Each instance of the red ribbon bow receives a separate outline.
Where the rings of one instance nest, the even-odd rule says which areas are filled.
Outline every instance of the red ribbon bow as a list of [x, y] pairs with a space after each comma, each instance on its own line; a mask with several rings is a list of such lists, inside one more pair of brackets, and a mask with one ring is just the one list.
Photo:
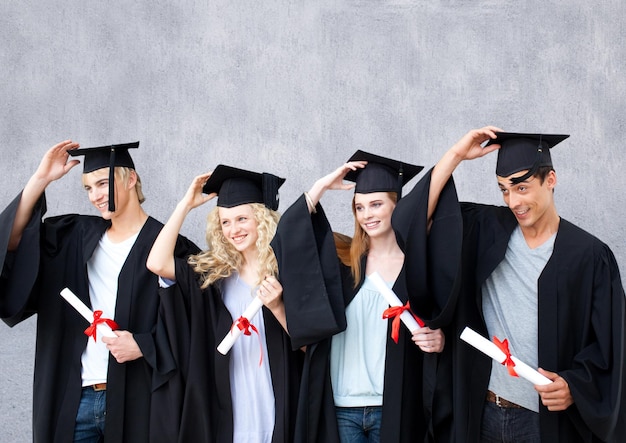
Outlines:
[[493, 341], [496, 345], [505, 355], [505, 360], [501, 364], [506, 366], [510, 376], [519, 377], [514, 368], [516, 363], [512, 360], [507, 338], [501, 341], [494, 335]]
[[241, 330], [244, 335], [251, 335], [250, 329], [252, 329], [257, 335], [259, 342], [260, 350], [260, 354], [259, 367], [262, 363], [263, 353], [263, 349], [261, 341], [260, 335], [257, 328], [245, 317], [241, 316], [235, 321], [231, 327], [231, 331], [234, 326], [237, 326], [239, 330]]
[[109, 319], [105, 318], [101, 318], [103, 313], [100, 309], [93, 312], [93, 321], [90, 325], [84, 332], [87, 336], [91, 336], [96, 342], [96, 337], [97, 325], [104, 323], [106, 324], [113, 330], [119, 329], [119, 327], [114, 320]]
[[392, 329], [391, 336], [395, 343], [398, 344], [401, 315], [404, 311], [408, 311], [414, 318], [417, 322], [420, 327], [424, 327], [424, 322], [411, 311], [410, 310], [410, 303], [408, 302], [403, 306], [392, 306], [386, 309], [383, 313], [382, 318], [385, 319], [393, 318], [392, 325]]

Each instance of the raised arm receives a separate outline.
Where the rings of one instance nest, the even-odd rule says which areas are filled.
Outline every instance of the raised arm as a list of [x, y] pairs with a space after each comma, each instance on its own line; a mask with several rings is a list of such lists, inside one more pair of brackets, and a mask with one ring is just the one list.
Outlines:
[[188, 213], [193, 209], [205, 203], [215, 197], [216, 193], [207, 195], [202, 193], [202, 188], [212, 173], [207, 173], [194, 178], [184, 197], [177, 205], [174, 211], [154, 242], [146, 263], [148, 269], [159, 276], [169, 279], [175, 280], [175, 267], [174, 254], [177, 238], [183, 223]]
[[317, 180], [305, 195], [308, 195], [307, 202], [310, 211], [313, 212], [315, 207], [320, 200], [325, 191], [330, 189], [335, 190], [349, 190], [354, 188], [355, 184], [353, 183], [344, 183], [343, 180], [346, 175], [349, 171], [353, 171], [360, 168], [364, 168], [367, 163], [366, 161], [354, 161], [352, 162], [347, 162], [329, 174]]
[[436, 207], [442, 190], [456, 168], [462, 161], [478, 158], [500, 148], [500, 145], [495, 144], [485, 147], [481, 145], [488, 140], [496, 137], [496, 133], [502, 130], [494, 126], [487, 126], [480, 129], [475, 129], [468, 132], [448, 150], [434, 167], [431, 176], [428, 205], [428, 220], [430, 224], [434, 211]]
[[12, 229], [10, 238], [7, 249], [10, 251], [17, 249], [20, 242], [24, 230], [31, 217], [34, 207], [48, 185], [52, 182], [62, 177], [80, 162], [77, 160], [68, 161], [68, 150], [78, 148], [79, 144], [70, 140], [66, 140], [55, 145], [47, 151], [42, 159], [38, 168], [28, 181], [22, 193], [20, 201]]

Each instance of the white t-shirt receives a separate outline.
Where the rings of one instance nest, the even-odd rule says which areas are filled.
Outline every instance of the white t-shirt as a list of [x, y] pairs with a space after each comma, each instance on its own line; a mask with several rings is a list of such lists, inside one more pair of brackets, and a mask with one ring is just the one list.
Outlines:
[[[138, 233], [122, 242], [116, 243], [111, 242], [105, 231], [87, 264], [87, 269], [89, 284], [89, 292], [92, 309], [94, 311], [98, 310], [102, 311], [102, 318], [114, 319], [117, 295], [119, 275], [129, 253], [137, 239]], [[81, 357], [82, 386], [87, 386], [98, 383], [103, 383], [107, 381], [107, 377], [109, 353], [105, 344], [101, 341], [102, 337], [98, 334], [95, 342], [91, 336]]]

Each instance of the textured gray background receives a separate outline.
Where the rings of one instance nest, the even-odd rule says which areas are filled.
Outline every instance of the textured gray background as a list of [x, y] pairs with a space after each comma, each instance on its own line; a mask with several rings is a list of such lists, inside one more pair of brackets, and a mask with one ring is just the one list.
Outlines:
[[[225, 163], [249, 169], [270, 171], [287, 178], [282, 194], [282, 210], [317, 179], [346, 160], [358, 148], [430, 166], [467, 130], [491, 123], [509, 131], [571, 133], [571, 137], [552, 151], [559, 179], [557, 202], [561, 215], [596, 234], [612, 247], [625, 274], [626, 157], [622, 150], [626, 96], [625, 1], [617, 0], [520, 1], [516, 0], [332, 1], [200, 1], [148, 1], [6, 0], [0, 3], [0, 105], [2, 157], [0, 183], [2, 208], [18, 193], [49, 146], [69, 137], [86, 146], [141, 140], [140, 150], [133, 154], [148, 197], [145, 207], [154, 216], [164, 221], [194, 176]], [[29, 442], [34, 330], [33, 318], [11, 329], [0, 324], [0, 442]], [[456, 176], [461, 199], [500, 203], [493, 173], [495, 156], [461, 166]], [[81, 188], [79, 167], [48, 189], [49, 215], [70, 212], [93, 213]], [[324, 204], [336, 229], [350, 234], [349, 192], [325, 196]], [[204, 217], [209, 206], [192, 212], [182, 231], [203, 246]]]

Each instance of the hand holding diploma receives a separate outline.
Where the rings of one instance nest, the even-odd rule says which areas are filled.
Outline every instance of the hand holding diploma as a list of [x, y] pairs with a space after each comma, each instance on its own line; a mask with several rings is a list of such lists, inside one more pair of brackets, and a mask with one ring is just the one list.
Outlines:
[[399, 298], [388, 286], [378, 273], [375, 272], [367, 276], [372, 282], [391, 307], [383, 313], [383, 318], [394, 318], [392, 325], [392, 337], [396, 343], [398, 342], [399, 328], [399, 322], [402, 321], [412, 334], [417, 330], [424, 326], [424, 322], [411, 312], [409, 304], [403, 305]]
[[257, 294], [238, 319], [234, 321], [231, 328], [217, 348], [218, 352], [224, 355], [227, 354], [241, 334], [247, 335], [251, 335], [250, 329], [256, 333], [259, 340], [260, 353], [259, 366], [261, 366], [263, 357], [263, 346], [262, 339], [257, 329], [251, 322], [252, 318], [258, 313], [262, 306], [266, 306], [283, 327], [287, 331], [286, 321], [282, 299], [282, 284], [273, 276], [267, 275], [260, 284], [256, 292]]
[[[516, 376], [518, 375], [536, 385], [546, 385], [552, 383], [551, 380], [510, 354], [505, 353], [497, 344], [488, 340], [468, 327], [466, 327], [461, 334], [460, 338], [501, 364], [506, 365], [511, 375]], [[501, 344], [508, 347], [506, 338]]]
[[565, 410], [574, 403], [574, 400], [566, 380], [557, 373], [552, 372], [539, 368], [539, 372], [544, 375], [553, 382], [547, 385], [534, 386], [539, 395], [544, 406], [550, 411], [561, 411]]
[[218, 346], [217, 349], [221, 354], [226, 355], [232, 347], [239, 336], [243, 333], [250, 335], [248, 328], [250, 328], [256, 331], [254, 325], [250, 324], [250, 320], [256, 315], [263, 305], [263, 303], [258, 295], [256, 296], [244, 311], [240, 317], [234, 322], [230, 330], [226, 335]]
[[102, 311], [96, 310], [98, 311], [93, 312], [70, 290], [68, 288], [64, 288], [60, 293], [63, 298], [80, 314], [90, 323], [90, 326], [84, 331], [86, 335], [93, 337], [94, 341], [96, 340], [96, 330], [102, 336], [116, 338], [117, 336], [112, 330], [119, 328], [113, 320], [102, 318]]
[[442, 352], [445, 346], [445, 335], [441, 329], [432, 329], [429, 327], [423, 327], [413, 333], [411, 338], [415, 345], [419, 347], [424, 353], [438, 353]]

